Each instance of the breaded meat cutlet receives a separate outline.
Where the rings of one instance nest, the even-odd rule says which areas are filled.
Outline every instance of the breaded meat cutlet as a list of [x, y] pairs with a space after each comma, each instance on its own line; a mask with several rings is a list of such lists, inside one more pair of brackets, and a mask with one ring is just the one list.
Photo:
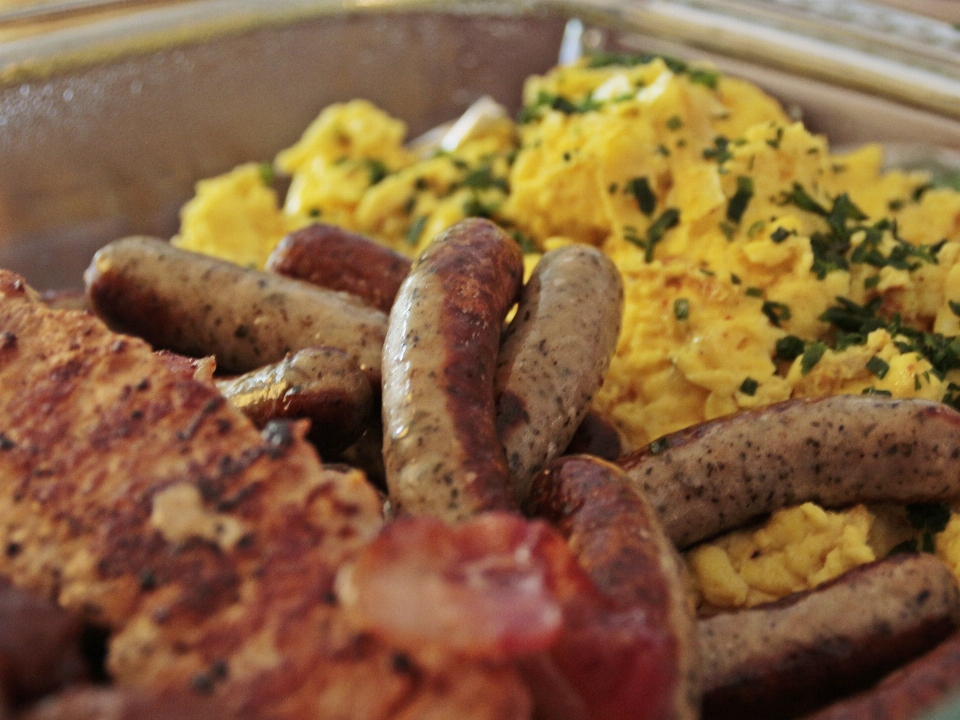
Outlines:
[[425, 666], [347, 625], [334, 590], [335, 574], [382, 527], [381, 501], [358, 470], [323, 465], [304, 438], [305, 424], [270, 424], [262, 433], [220, 396], [209, 377], [211, 367], [152, 351], [143, 341], [113, 333], [88, 313], [47, 308], [18, 276], [0, 270], [0, 550], [0, 570], [19, 587], [39, 593], [112, 631], [107, 666], [117, 684], [156, 692], [188, 690], [213, 697], [233, 715], [282, 719], [453, 718], [521, 718], [529, 713], [528, 692], [513, 669], [452, 659]]

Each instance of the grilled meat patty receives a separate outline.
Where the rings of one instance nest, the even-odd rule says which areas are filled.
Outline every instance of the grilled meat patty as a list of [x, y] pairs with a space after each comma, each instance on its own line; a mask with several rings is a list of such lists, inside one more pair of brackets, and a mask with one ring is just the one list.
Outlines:
[[209, 366], [154, 352], [141, 340], [114, 334], [90, 314], [46, 308], [18, 276], [0, 270], [0, 548], [0, 570], [18, 586], [54, 599], [61, 605], [112, 630], [107, 667], [121, 686], [212, 695], [233, 715], [273, 718], [518, 718], [530, 712], [527, 691], [512, 668], [452, 659], [427, 666], [348, 626], [334, 591], [334, 575], [382, 527], [381, 502], [359, 471], [323, 466], [305, 439], [306, 424], [272, 423], [261, 432], [221, 397], [209, 377]]

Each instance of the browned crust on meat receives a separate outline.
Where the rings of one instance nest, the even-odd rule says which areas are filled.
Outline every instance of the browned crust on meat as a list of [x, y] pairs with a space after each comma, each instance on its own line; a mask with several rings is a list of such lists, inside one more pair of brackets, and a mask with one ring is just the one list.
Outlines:
[[231, 373], [248, 372], [306, 347], [331, 346], [347, 352], [360, 366], [374, 386], [380, 385], [380, 363], [387, 316], [352, 296], [274, 274], [255, 271], [219, 259], [176, 248], [157, 238], [125, 237], [98, 250], [84, 276], [93, 310], [114, 329], [144, 338], [157, 349], [169, 349], [188, 356], [215, 356], [220, 370]]
[[388, 314], [399, 289], [411, 268], [410, 260], [369, 238], [333, 225], [317, 223], [293, 232], [282, 240], [267, 261], [266, 268], [279, 274], [309, 282], [319, 286], [356, 295], [372, 306]]
[[380, 500], [358, 471], [322, 466], [304, 437], [305, 425], [271, 424], [262, 434], [206, 381], [195, 378], [192, 364], [154, 354], [143, 341], [110, 333], [98, 319], [81, 313], [52, 310], [33, 302], [20, 279], [0, 272], [0, 445], [0, 547], [18, 546], [17, 553], [0, 553], [0, 570], [18, 585], [51, 598], [114, 630], [107, 665], [120, 685], [215, 695], [226, 710], [286, 719], [403, 717], [408, 706], [447, 706], [464, 692], [460, 678], [486, 678], [488, 700], [463, 709], [467, 718], [514, 718], [500, 711], [512, 701], [526, 702], [517, 682], [503, 682], [506, 670], [449, 661], [427, 670], [348, 626], [333, 590], [335, 573], [382, 526]]
[[522, 255], [516, 243], [492, 222], [469, 218], [446, 231], [424, 252], [401, 289], [391, 314], [384, 351], [384, 383], [383, 388], [384, 448], [388, 484], [395, 507], [404, 512], [436, 514], [455, 521], [480, 511], [515, 507], [504, 452], [496, 433], [493, 379], [503, 319], [518, 295], [522, 278]]
[[583, 456], [569, 456], [554, 461], [536, 477], [524, 509], [531, 515], [544, 518], [551, 522], [567, 540], [573, 553], [604, 595], [620, 607], [642, 608], [652, 627], [669, 628], [672, 639], [671, 672], [664, 674], [675, 682], [673, 718], [696, 718], [699, 713], [698, 643], [691, 599], [682, 572], [682, 562], [647, 503], [631, 486], [619, 468], [598, 458]]
[[589, 410], [585, 415], [564, 452], [565, 455], [584, 454], [592, 455], [610, 461], [616, 460], [623, 454], [623, 441], [619, 432], [615, 425], [608, 419], [595, 410]]
[[809, 716], [808, 720], [915, 720], [960, 692], [960, 632], [954, 634], [934, 649], [888, 676], [875, 687], [852, 697], [838, 702], [813, 715]]
[[617, 462], [650, 501], [672, 540], [681, 548], [742, 525], [774, 510], [808, 501], [834, 508], [861, 502], [945, 502], [960, 500], [960, 413], [939, 402], [843, 395], [819, 399], [793, 400], [707, 422], [667, 436]]
[[774, 719], [800, 716], [843, 696], [867, 687], [886, 673], [935, 646], [955, 629], [960, 615], [960, 590], [949, 568], [934, 556], [901, 554], [857, 568], [820, 587], [749, 609], [700, 620], [699, 629], [704, 661], [704, 716], [710, 718], [764, 717]]
[[367, 379], [355, 362], [346, 353], [334, 348], [307, 348], [285, 358], [281, 361], [237, 377], [216, 381], [217, 387], [230, 402], [261, 428], [274, 419], [310, 419], [311, 425], [309, 437], [324, 457], [342, 450], [359, 437], [371, 418], [373, 410], [373, 392]]

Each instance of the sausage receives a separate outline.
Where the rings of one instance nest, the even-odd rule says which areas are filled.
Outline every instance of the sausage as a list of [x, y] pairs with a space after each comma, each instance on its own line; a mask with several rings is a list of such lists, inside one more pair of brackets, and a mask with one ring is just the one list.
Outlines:
[[563, 453], [566, 455], [583, 454], [593, 455], [609, 461], [616, 461], [623, 453], [624, 444], [619, 431], [613, 423], [595, 410], [588, 410]]
[[[873, 688], [838, 702], [811, 716], [806, 720], [916, 720], [948, 699], [955, 699], [960, 689], [960, 632], [956, 632], [937, 647], [889, 675]], [[955, 717], [937, 714], [937, 718]]]
[[95, 312], [116, 330], [141, 336], [152, 345], [192, 356], [215, 355], [219, 369], [229, 373], [243, 373], [282, 359], [291, 352], [315, 345], [340, 348], [358, 363], [374, 387], [379, 387], [382, 343], [386, 328], [386, 316], [351, 296], [273, 274], [246, 269], [218, 259], [177, 249], [162, 240], [145, 237], [129, 237], [109, 244], [97, 252], [85, 275], [87, 292]]
[[518, 309], [502, 340], [495, 379], [497, 399], [497, 432], [505, 448], [509, 468], [520, 500], [527, 494], [534, 475], [543, 465], [559, 456], [569, 443], [600, 386], [616, 347], [622, 318], [624, 300], [622, 280], [613, 262], [597, 248], [585, 245], [570, 245], [550, 251], [542, 257], [523, 289]]
[[747, 610], [724, 613], [698, 621], [702, 663], [705, 719], [762, 717], [772, 719], [797, 717], [849, 693], [862, 689], [905, 662], [934, 647], [960, 624], [960, 589], [949, 567], [930, 554], [902, 554], [858, 567], [817, 588]]
[[522, 255], [516, 243], [493, 223], [472, 217], [446, 230], [425, 250], [402, 285], [391, 312], [383, 354], [383, 399], [384, 455], [387, 482], [393, 507], [399, 512], [437, 515], [453, 522], [484, 510], [515, 508], [505, 456], [496, 434], [493, 380], [501, 329], [506, 314], [517, 298], [522, 280]]
[[669, 536], [681, 549], [784, 507], [811, 501], [833, 509], [859, 503], [951, 502], [960, 498], [960, 414], [941, 403], [914, 399], [898, 400], [868, 396], [843, 395], [815, 400], [794, 400], [704, 423], [664, 437], [618, 461], [636, 487], [644, 493], [657, 512]]
[[285, 358], [281, 361], [237, 377], [215, 381], [220, 392], [235, 406], [262, 428], [272, 419], [310, 418], [311, 422], [310, 439], [324, 456], [342, 450], [360, 436], [372, 414], [373, 394], [370, 383], [354, 361], [345, 353], [334, 348], [307, 348]]
[[360, 297], [368, 304], [388, 314], [401, 284], [410, 271], [411, 263], [409, 259], [366, 237], [333, 225], [317, 223], [296, 231], [285, 237], [269, 257], [266, 266], [267, 270], [334, 290], [347, 292]]
[[[524, 509], [529, 515], [548, 520], [565, 537], [575, 557], [609, 603], [601, 615], [577, 627], [576, 620], [551, 654], [552, 662], [566, 682], [559, 687], [547, 680], [558, 675], [549, 668], [527, 666], [537, 702], [553, 704], [570, 695], [569, 686], [582, 701], [583, 717], [610, 720], [618, 718], [699, 718], [698, 642], [692, 600], [682, 573], [683, 564], [648, 503], [635, 491], [621, 470], [612, 464], [591, 456], [567, 456], [552, 462], [536, 477]], [[567, 717], [555, 708], [553, 717]]]
[[[82, 644], [84, 629], [79, 619], [48, 599], [33, 595], [20, 588], [12, 586], [7, 577], [0, 579], [0, 705], [6, 700], [18, 705], [74, 683], [90, 681], [92, 673], [84, 654]], [[16, 542], [6, 547], [7, 556], [17, 555], [21, 549]]]

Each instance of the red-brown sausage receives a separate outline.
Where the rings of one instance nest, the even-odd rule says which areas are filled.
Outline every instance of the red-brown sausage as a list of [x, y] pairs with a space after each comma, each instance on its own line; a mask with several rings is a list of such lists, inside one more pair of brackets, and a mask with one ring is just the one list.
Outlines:
[[307, 418], [311, 420], [310, 438], [324, 457], [343, 449], [360, 436], [372, 414], [373, 393], [369, 382], [356, 363], [345, 353], [334, 348], [307, 348], [285, 358], [281, 361], [237, 377], [215, 381], [220, 392], [235, 406], [262, 428], [271, 420]]
[[522, 255], [516, 243], [493, 223], [482, 219], [466, 219], [443, 233], [424, 251], [402, 286], [392, 309], [383, 354], [383, 398], [384, 456], [391, 501], [399, 512], [433, 515], [458, 521], [483, 510], [515, 507], [506, 461], [494, 424], [494, 372], [502, 325], [506, 314], [517, 298], [522, 280]]
[[386, 316], [346, 293], [339, 293], [274, 274], [254, 271], [214, 258], [178, 249], [159, 239], [132, 236], [107, 245], [96, 254], [86, 274], [87, 291], [95, 312], [117, 330], [140, 336], [153, 345], [191, 356], [215, 355], [219, 369], [229, 373], [243, 373], [280, 360], [291, 352], [313, 346], [331, 346], [343, 350], [358, 363], [374, 387], [379, 386], [382, 343], [386, 328]]
[[960, 589], [949, 567], [930, 554], [901, 554], [856, 568], [825, 585], [753, 608], [721, 614], [699, 620], [704, 696], [704, 716], [713, 720], [758, 717], [771, 719], [797, 717], [838, 698], [864, 688], [903, 663], [934, 647], [957, 627], [960, 616]]
[[835, 509], [858, 503], [950, 502], [960, 499], [960, 413], [940, 403], [915, 399], [899, 400], [855, 395], [844, 395], [815, 400], [794, 400], [708, 422], [667, 436], [618, 461], [638, 489], [648, 498], [673, 541], [681, 548], [738, 527], [774, 510], [810, 501]]
[[808, 716], [808, 720], [918, 720], [949, 699], [955, 699], [960, 689], [960, 632], [956, 632], [934, 649], [891, 674], [872, 689], [836, 703], [813, 715]]
[[410, 271], [410, 260], [371, 239], [336, 226], [317, 223], [293, 232], [282, 240], [266, 262], [267, 270], [334, 290], [347, 292], [359, 297], [372, 306], [388, 314], [400, 286]]
[[527, 495], [534, 475], [547, 463], [558, 457], [569, 443], [600, 386], [616, 347], [622, 317], [624, 297], [619, 271], [609, 258], [596, 248], [584, 245], [570, 245], [547, 252], [540, 260], [523, 289], [516, 315], [505, 332], [499, 353], [495, 383], [497, 398], [497, 430], [506, 452], [508, 464], [520, 501]]
[[624, 443], [619, 431], [613, 423], [595, 410], [590, 410], [585, 415], [564, 452], [565, 455], [584, 454], [592, 455], [610, 461], [614, 461], [621, 457], [624, 451]]
[[[612, 720], [620, 718], [695, 718], [699, 716], [698, 646], [692, 601], [682, 574], [682, 562], [650, 507], [616, 466], [591, 456], [568, 456], [549, 464], [535, 479], [524, 511], [550, 521], [567, 540], [573, 553], [609, 603], [602, 613], [588, 618], [578, 627], [574, 621], [550, 656], [553, 666], [528, 665], [536, 699], [540, 705], [568, 704], [571, 697], [581, 700], [578, 717]], [[554, 717], [569, 717], [570, 707], [553, 708]]]

